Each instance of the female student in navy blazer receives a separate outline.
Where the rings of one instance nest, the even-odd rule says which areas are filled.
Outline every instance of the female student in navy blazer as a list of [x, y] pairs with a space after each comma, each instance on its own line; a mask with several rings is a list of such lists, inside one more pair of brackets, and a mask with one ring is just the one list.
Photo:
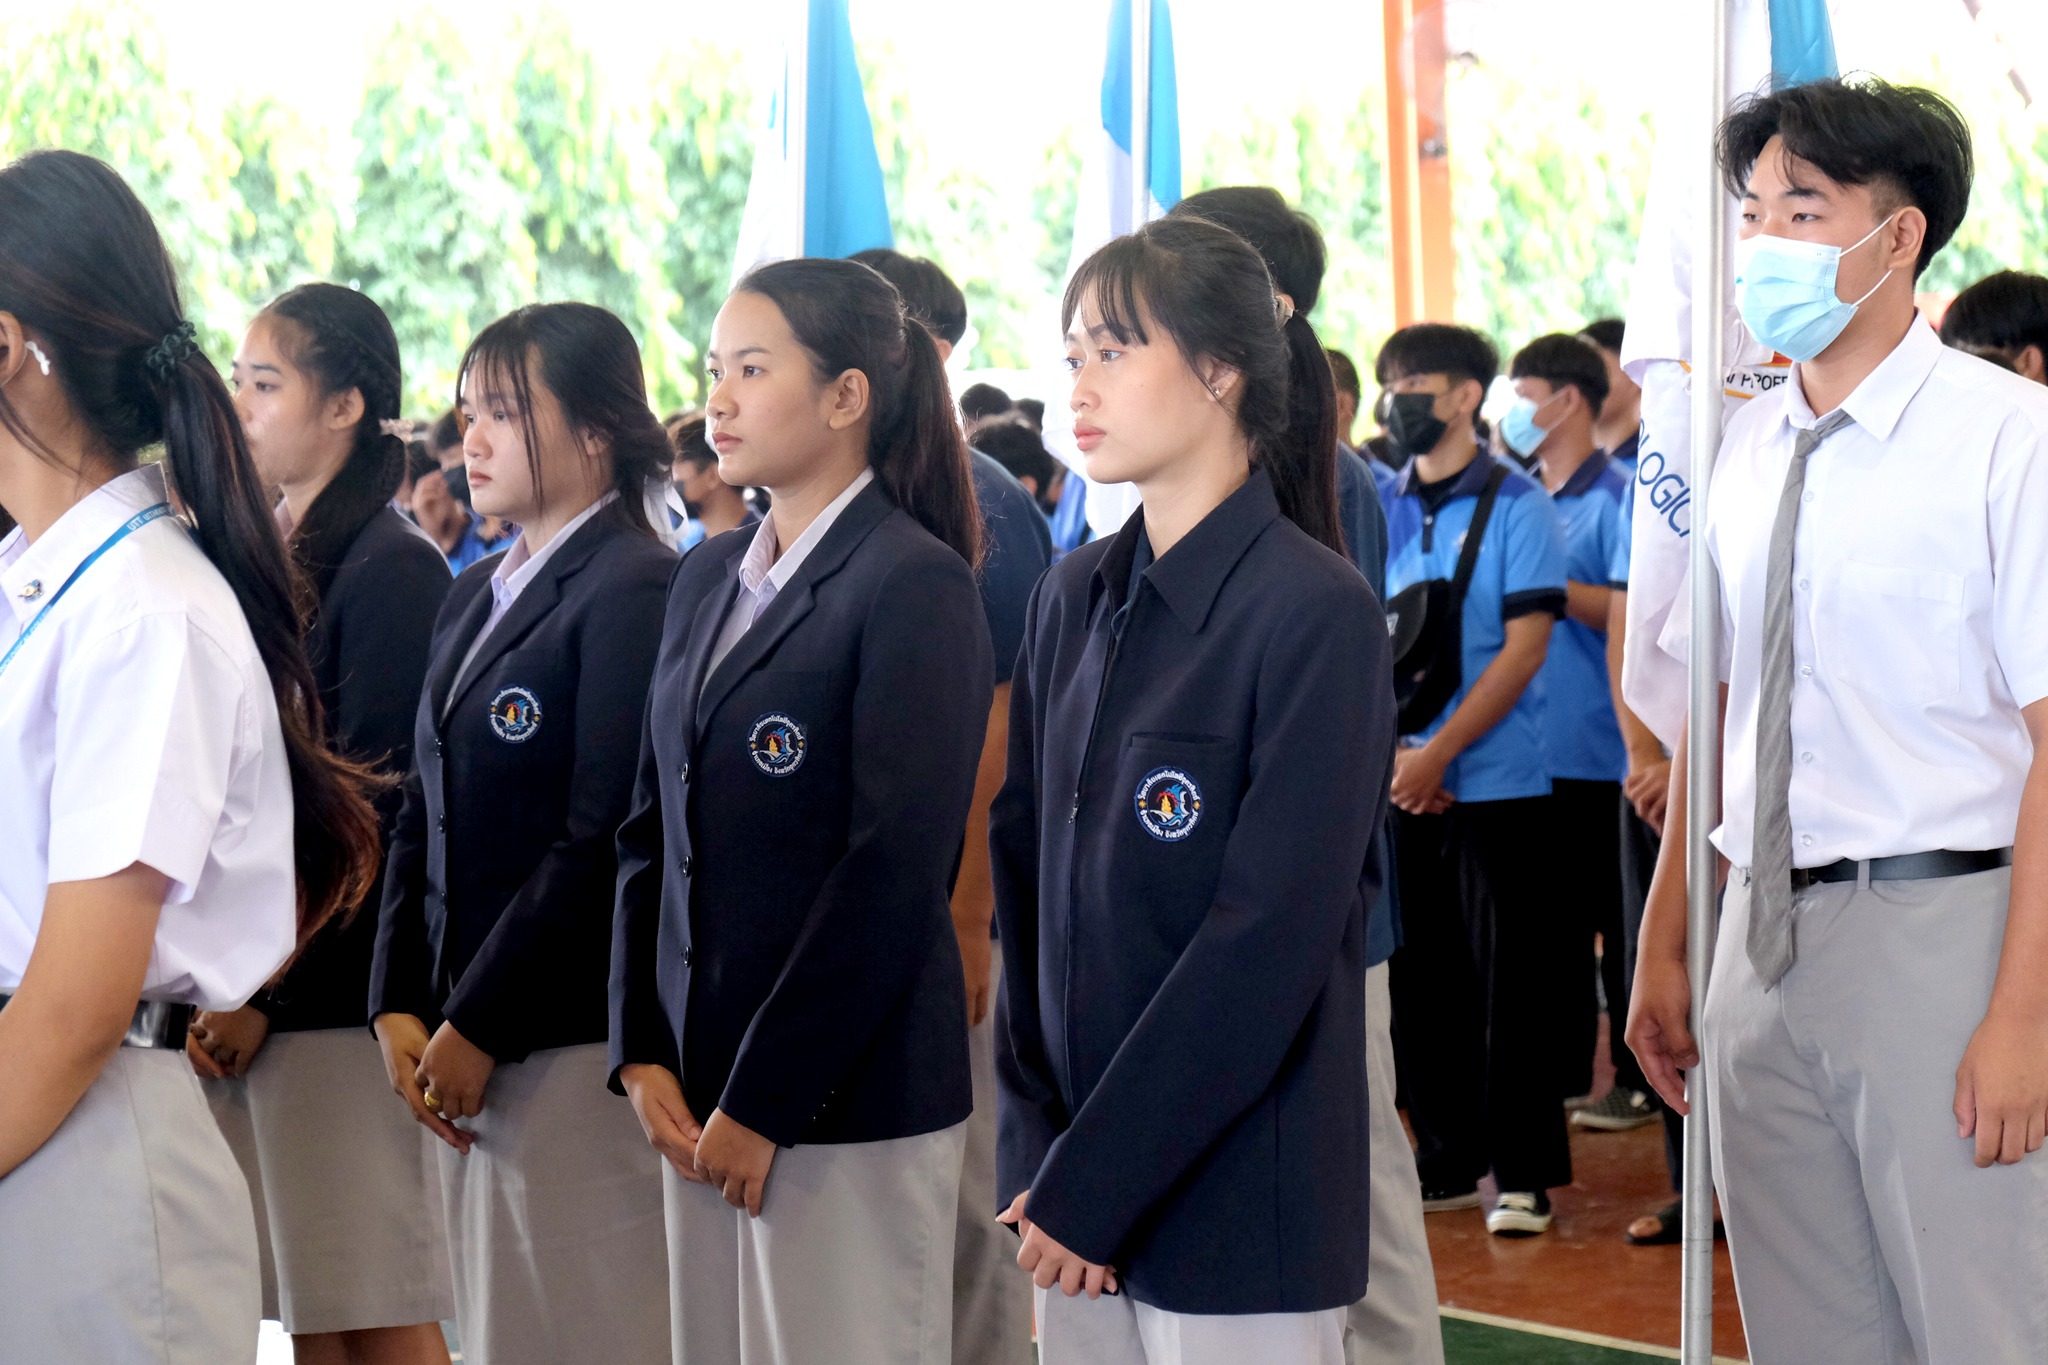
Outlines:
[[674, 557], [644, 518], [646, 482], [666, 478], [670, 448], [645, 399], [639, 350], [618, 318], [585, 304], [524, 307], [480, 332], [461, 366], [465, 458], [476, 508], [523, 527], [511, 550], [475, 563], [458, 578], [437, 623], [402, 814], [391, 845], [371, 986], [371, 1009], [394, 1090], [447, 1145], [440, 1158], [464, 1360], [490, 1365], [597, 1359], [640, 1365], [664, 1356], [668, 1339], [658, 1166], [628, 1108], [606, 1095], [604, 1050], [616, 831], [631, 798], [637, 738]]
[[774, 506], [763, 524], [709, 540], [685, 558], [669, 597], [632, 814], [621, 830], [611, 1036], [614, 1086], [631, 1096], [651, 1143], [663, 1152], [675, 1360], [745, 1365], [943, 1365], [949, 1358], [955, 1207], [970, 1097], [963, 972], [948, 903], [993, 687], [992, 649], [972, 570], [982, 540], [968, 460], [934, 344], [888, 283], [866, 266], [830, 259], [765, 265], [743, 280], [713, 323], [709, 427], [727, 481], [771, 489]]
[[[438, 1323], [453, 1311], [430, 1138], [391, 1102], [380, 1048], [367, 1028], [367, 991], [380, 895], [375, 886], [350, 916], [325, 928], [284, 976], [237, 1011], [200, 1013], [188, 1047], [216, 1117], [249, 1179], [264, 1254], [265, 1316], [280, 1320], [305, 1353], [384, 1365], [446, 1365], [449, 1353]], [[384, 312], [365, 293], [334, 284], [312, 282], [277, 297], [250, 324], [233, 366], [235, 400], [262, 483], [283, 492], [275, 515], [314, 599], [307, 644], [331, 743], [347, 757], [402, 775], [410, 763], [413, 718], [427, 665], [432, 624], [451, 583], [447, 562], [435, 544], [388, 506], [404, 471], [405, 443], [390, 430], [399, 415], [403, 382], [398, 341]], [[400, 805], [396, 785], [379, 795], [380, 823], [388, 832]]]
[[1001, 996], [999, 1196], [1024, 1235], [1018, 1258], [1038, 1286], [1041, 1359], [1048, 1365], [1232, 1365], [1241, 1362], [1341, 1365], [1344, 1310], [1366, 1291], [1368, 1188], [1365, 1004], [1366, 914], [1383, 876], [1371, 848], [1384, 811], [1395, 734], [1388, 638], [1378, 600], [1337, 548], [1332, 379], [1314, 332], [1276, 292], [1260, 255], [1229, 230], [1193, 218], [1160, 220], [1103, 248], [1078, 271], [1064, 301], [1077, 436], [1093, 479], [1136, 482], [1142, 506], [1117, 535], [1068, 554], [1040, 584], [1013, 686], [1010, 770], [990, 824], [999, 924], [1008, 955]]

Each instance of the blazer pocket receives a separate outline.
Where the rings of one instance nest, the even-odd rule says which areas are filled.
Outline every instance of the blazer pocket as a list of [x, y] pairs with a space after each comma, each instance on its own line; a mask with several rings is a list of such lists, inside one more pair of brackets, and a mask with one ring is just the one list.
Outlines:
[[1817, 602], [1813, 617], [1816, 644], [1825, 674], [1891, 706], [1923, 706], [1945, 699], [1959, 691], [1965, 588], [1963, 575], [1945, 570], [1851, 561], [1843, 566], [1830, 601]]

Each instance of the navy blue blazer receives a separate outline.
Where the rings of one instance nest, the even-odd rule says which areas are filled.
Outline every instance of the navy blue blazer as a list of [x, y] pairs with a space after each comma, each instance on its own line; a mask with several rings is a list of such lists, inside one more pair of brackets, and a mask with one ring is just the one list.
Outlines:
[[[321, 697], [329, 742], [344, 756], [402, 777], [411, 765], [413, 720], [427, 667], [433, 623], [453, 583], [447, 561], [433, 541], [386, 506], [374, 512], [352, 539], [307, 630], [307, 653]], [[382, 870], [358, 909], [323, 928], [276, 986], [259, 992], [249, 1003], [266, 1013], [271, 1032], [362, 1027], [366, 1021], [366, 991], [381, 902]], [[376, 799], [381, 832], [388, 843], [402, 802], [395, 785]]]
[[971, 1110], [963, 973], [948, 902], [993, 693], [990, 637], [973, 576], [959, 557], [895, 505], [878, 481], [853, 498], [784, 587], [707, 679], [707, 660], [738, 591], [738, 567], [755, 532], [743, 528], [705, 543], [685, 558], [670, 594], [630, 817], [621, 829], [611, 985], [611, 1085], [624, 1064], [655, 1063], [675, 1071], [700, 1122], [716, 1108], [779, 1144], [865, 1142], [935, 1131], [963, 1121]]
[[1071, 552], [1041, 581], [1013, 688], [1009, 770], [990, 822], [997, 914], [1006, 953], [998, 1011], [998, 1207], [1029, 1188], [1028, 1216], [1078, 1255], [1116, 1267], [1135, 1299], [1169, 1311], [1208, 1314], [1318, 1311], [1355, 1302], [1366, 1290], [1368, 1199], [1365, 991], [1367, 910], [1383, 877], [1372, 844], [1384, 812], [1395, 739], [1388, 638], [1380, 605], [1357, 570], [1281, 516], [1266, 474], [1252, 478], [1133, 581], [1142, 511], [1114, 537]]
[[575, 530], [518, 596], [458, 683], [455, 674], [491, 610], [490, 579], [502, 556], [481, 559], [458, 577], [435, 626], [431, 666], [415, 718], [414, 761], [388, 857], [370, 989], [370, 1017], [392, 1011], [452, 1022], [465, 1038], [501, 1062], [523, 1060], [531, 1051], [604, 1041], [616, 831], [629, 806], [638, 747], [635, 720], [644, 708], [674, 554], [654, 537], [628, 527], [614, 505]]

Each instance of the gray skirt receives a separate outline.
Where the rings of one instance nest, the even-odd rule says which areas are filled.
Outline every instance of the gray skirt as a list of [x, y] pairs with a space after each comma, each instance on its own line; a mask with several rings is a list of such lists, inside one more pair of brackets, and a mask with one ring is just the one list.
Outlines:
[[453, 1313], [449, 1263], [438, 1176], [431, 1149], [439, 1144], [390, 1089], [378, 1043], [366, 1029], [348, 1028], [271, 1034], [243, 1080], [203, 1082], [216, 1119], [249, 1182], [262, 1250], [264, 1314], [295, 1334], [317, 1334], [440, 1321]]
[[572, 1360], [611, 1365], [670, 1365], [669, 1286], [660, 1158], [649, 1145], [629, 1102], [608, 1092], [606, 1047], [595, 1044], [534, 1052], [523, 1062], [500, 1064], [489, 1078], [480, 1115], [460, 1123], [478, 1139], [466, 1157], [437, 1142], [453, 1263], [456, 1316], [465, 1365], [559, 1365]]
[[252, 1365], [256, 1359], [259, 1299], [256, 1236], [247, 1186], [213, 1122], [184, 1052], [120, 1048], [52, 1138], [0, 1182], [0, 1363], [25, 1365]]

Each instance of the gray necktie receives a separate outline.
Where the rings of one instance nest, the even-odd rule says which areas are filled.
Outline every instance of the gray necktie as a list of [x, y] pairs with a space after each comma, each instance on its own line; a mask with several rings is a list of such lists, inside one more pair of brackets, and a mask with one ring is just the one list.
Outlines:
[[1755, 796], [1750, 911], [1746, 947], [1751, 963], [1767, 989], [1777, 984], [1796, 958], [1792, 909], [1792, 860], [1789, 797], [1792, 763], [1791, 706], [1793, 683], [1793, 551], [1809, 455], [1828, 437], [1851, 421], [1848, 414], [1839, 409], [1797, 435], [1768, 549], [1755, 758]]

